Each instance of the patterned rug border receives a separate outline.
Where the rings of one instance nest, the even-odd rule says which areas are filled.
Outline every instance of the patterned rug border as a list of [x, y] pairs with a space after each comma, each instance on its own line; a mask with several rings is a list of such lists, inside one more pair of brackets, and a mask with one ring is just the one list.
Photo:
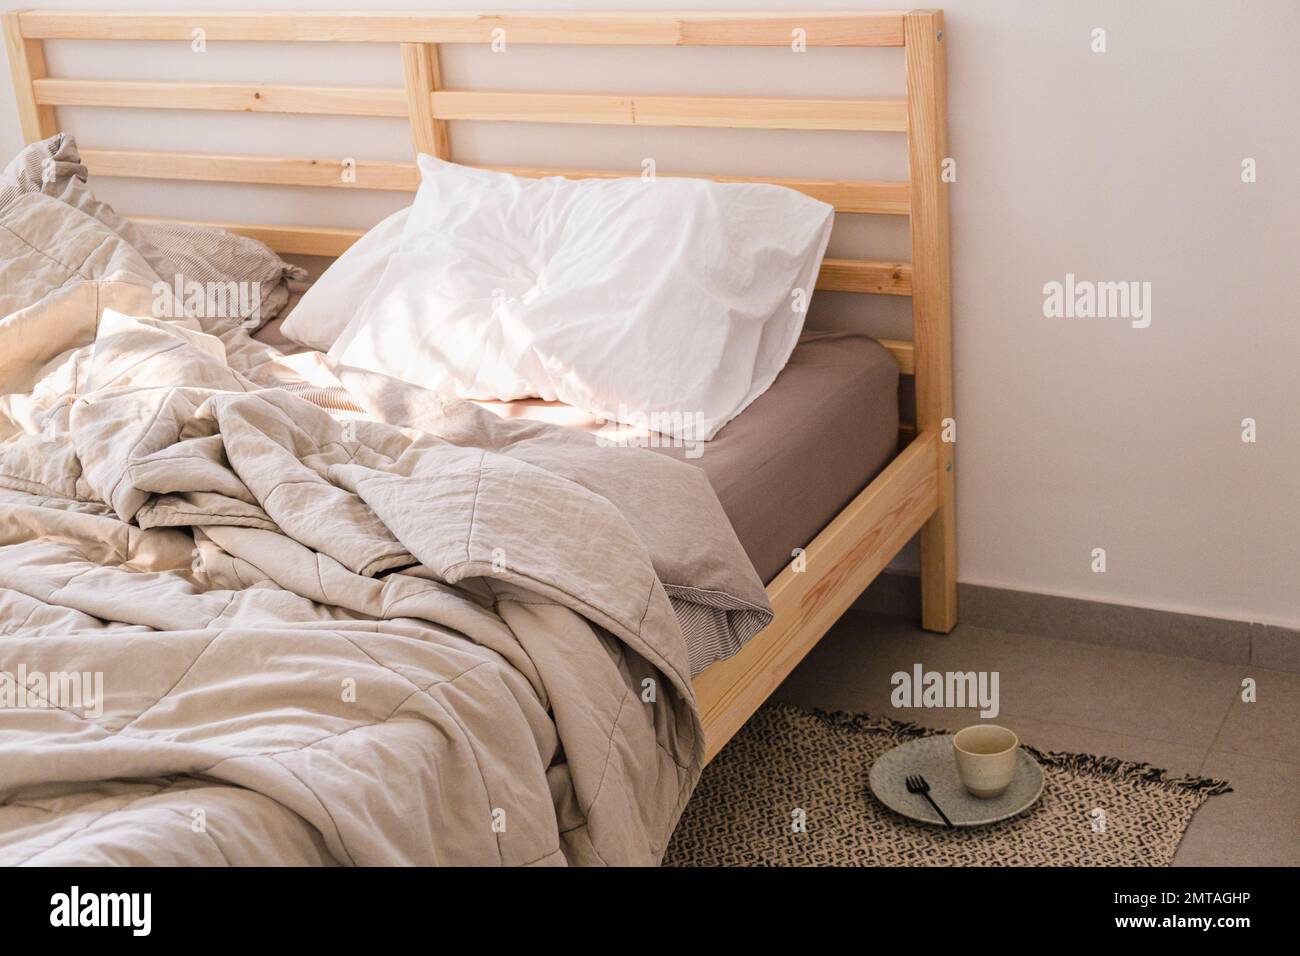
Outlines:
[[[1167, 771], [1145, 762], [1123, 760], [1119, 758], [1094, 754], [1042, 750], [1022, 743], [1022, 747], [1043, 765], [1078, 772], [1105, 779], [1146, 784], [1173, 791], [1196, 793], [1209, 797], [1233, 792], [1228, 780], [1190, 775], [1171, 777]], [[784, 702], [772, 702], [768, 705], [811, 715], [829, 726], [857, 732], [887, 733], [898, 736], [919, 738], [949, 734], [953, 731], [925, 727], [918, 723], [898, 720], [886, 716], [798, 707]]]

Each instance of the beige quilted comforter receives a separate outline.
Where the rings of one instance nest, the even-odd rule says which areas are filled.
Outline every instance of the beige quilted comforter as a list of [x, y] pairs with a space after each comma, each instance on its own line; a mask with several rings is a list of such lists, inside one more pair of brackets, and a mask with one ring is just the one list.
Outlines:
[[50, 208], [10, 215], [0, 243], [0, 471], [0, 864], [656, 864], [702, 768], [702, 742], [680, 622], [692, 608], [727, 615], [741, 637], [758, 630], [770, 614], [763, 591], [699, 471], [634, 449], [595, 449], [592, 439], [534, 423], [506, 423], [474, 408], [370, 376], [349, 383], [369, 413], [352, 417], [327, 409], [274, 352], [221, 323], [151, 317], [150, 270], [127, 245], [83, 237], [61, 256], [30, 257]]

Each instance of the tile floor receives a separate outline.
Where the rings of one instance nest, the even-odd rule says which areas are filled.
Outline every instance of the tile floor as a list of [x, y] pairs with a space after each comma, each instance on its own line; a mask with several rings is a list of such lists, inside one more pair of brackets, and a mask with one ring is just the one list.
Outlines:
[[[976, 710], [898, 709], [890, 705], [891, 675], [921, 662], [926, 670], [1000, 672], [1000, 713], [996, 722], [1012, 727], [1027, 742], [1041, 749], [1089, 752], [1148, 762], [1176, 774], [1192, 773], [1228, 779], [1235, 792], [1210, 799], [1197, 813], [1178, 852], [1174, 865], [1300, 866], [1300, 675], [1099, 645], [1035, 637], [963, 625], [947, 636], [928, 634], [906, 619], [852, 610], [836, 625], [777, 691], [775, 698], [802, 706], [886, 715], [949, 730], [978, 721]], [[1257, 684], [1257, 702], [1241, 701], [1242, 680], [1250, 676]]]

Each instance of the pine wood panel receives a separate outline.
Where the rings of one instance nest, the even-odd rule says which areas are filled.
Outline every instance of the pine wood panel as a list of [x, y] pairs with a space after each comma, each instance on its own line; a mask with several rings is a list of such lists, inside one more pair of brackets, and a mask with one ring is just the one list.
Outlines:
[[431, 94], [441, 89], [442, 85], [439, 55], [437, 45], [404, 43], [401, 46], [405, 87], [411, 126], [414, 151], [417, 155], [423, 153], [445, 160], [451, 159], [448, 125], [445, 121], [434, 116], [431, 99]]
[[[941, 162], [948, 156], [946, 110], [946, 75], [942, 12], [908, 13], [905, 24], [909, 123], [908, 136], [912, 207], [913, 323], [915, 340], [917, 425], [922, 431], [941, 432], [944, 420], [953, 417], [949, 228], [947, 189], [941, 178]], [[946, 633], [956, 625], [957, 613], [955, 514], [955, 443], [940, 442], [937, 462], [938, 511], [923, 529], [921, 539], [923, 627]]]
[[34, 83], [47, 77], [47, 67], [42, 43], [38, 40], [23, 37], [18, 13], [6, 12], [3, 16], [6, 52], [24, 141], [30, 143], [53, 136], [58, 130], [56, 116], [52, 106], [39, 103], [35, 95]]
[[902, 12], [834, 13], [824, 12], [730, 13], [582, 12], [541, 14], [452, 12], [372, 13], [342, 13], [206, 12], [202, 13], [26, 11], [20, 15], [25, 36], [46, 39], [190, 40], [193, 28], [202, 27], [209, 41], [477, 43], [491, 43], [496, 30], [504, 30], [508, 43], [531, 44], [628, 45], [791, 46], [794, 30], [802, 30], [808, 46], [902, 47], [904, 40]]
[[[177, 153], [164, 151], [83, 149], [82, 157], [94, 175], [307, 186], [326, 185], [352, 185], [356, 187], [415, 191], [419, 184], [418, 170], [414, 163], [360, 160], [356, 163], [358, 174], [355, 185], [335, 181], [339, 160], [301, 157]], [[911, 209], [907, 182], [865, 181], [660, 172], [659, 176], [696, 178], [722, 182], [758, 182], [790, 188], [834, 206], [837, 212], [908, 215]], [[520, 166], [482, 166], [528, 178], [559, 176], [575, 179], [637, 177], [640, 172]]]
[[820, 290], [892, 295], [911, 295], [913, 286], [912, 269], [910, 264], [849, 259], [825, 258], [815, 287]]
[[[337, 257], [364, 234], [365, 230], [304, 226], [282, 226], [225, 222], [195, 223], [213, 226], [258, 239], [276, 251], [285, 254], [305, 254]], [[909, 281], [906, 267], [898, 264], [856, 260], [830, 259], [825, 261], [816, 288], [832, 291], [871, 292], [906, 295]]]
[[213, 154], [191, 154], [138, 151], [86, 149], [81, 151], [82, 160], [92, 176], [128, 177], [270, 185], [284, 185], [403, 191], [414, 191], [419, 185], [418, 171], [413, 163], [363, 160], [354, 162], [355, 182], [343, 181], [343, 160]]
[[57, 79], [47, 78], [33, 81], [37, 103], [55, 106], [83, 106], [276, 113], [318, 114], [406, 118], [407, 114], [406, 94], [403, 89], [222, 83], [147, 82]]
[[432, 93], [433, 114], [440, 119], [543, 123], [849, 131], [906, 131], [907, 116], [905, 99], [820, 99], [548, 93], [480, 91], [443, 91]]

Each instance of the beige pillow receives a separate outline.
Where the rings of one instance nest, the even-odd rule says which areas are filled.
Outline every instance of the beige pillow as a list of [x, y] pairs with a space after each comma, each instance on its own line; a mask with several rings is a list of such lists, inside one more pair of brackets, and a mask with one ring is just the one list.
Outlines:
[[92, 217], [132, 245], [167, 284], [173, 285], [178, 274], [184, 282], [212, 283], [255, 282], [260, 285], [260, 302], [249, 313], [231, 316], [251, 331], [275, 316], [289, 298], [286, 279], [305, 277], [306, 271], [285, 262], [262, 243], [215, 228], [168, 223], [134, 223], [117, 214], [111, 206], [97, 199], [87, 184], [87, 173], [72, 135], [62, 133], [27, 146], [8, 164], [0, 178], [0, 210], [21, 195], [38, 193], [55, 198]]

